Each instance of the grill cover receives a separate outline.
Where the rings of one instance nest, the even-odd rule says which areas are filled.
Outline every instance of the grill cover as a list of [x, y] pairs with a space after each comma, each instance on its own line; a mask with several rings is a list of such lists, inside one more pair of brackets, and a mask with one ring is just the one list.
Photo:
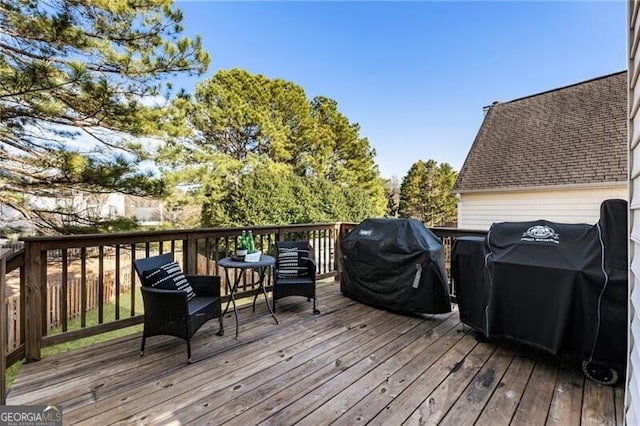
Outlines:
[[445, 267], [442, 242], [421, 222], [414, 219], [366, 219], [341, 240], [340, 244], [342, 256], [341, 292], [346, 296], [363, 303], [398, 312], [437, 314], [451, 312], [447, 275]]
[[527, 222], [509, 222], [493, 224], [486, 239], [462, 238], [455, 242], [452, 255], [452, 272], [462, 321], [489, 338], [504, 337], [536, 346], [554, 354], [572, 355], [622, 368], [625, 364], [627, 341], [627, 206], [625, 200], [607, 200], [602, 204], [600, 220], [596, 225], [555, 223], [543, 220]]

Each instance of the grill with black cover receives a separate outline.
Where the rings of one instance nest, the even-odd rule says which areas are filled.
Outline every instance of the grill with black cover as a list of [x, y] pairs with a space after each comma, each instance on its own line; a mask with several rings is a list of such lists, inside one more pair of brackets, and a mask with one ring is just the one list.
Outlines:
[[396, 312], [437, 314], [451, 312], [447, 275], [444, 262], [443, 245], [439, 238], [434, 234], [421, 222], [415, 219], [366, 219], [340, 241], [343, 269], [341, 273], [341, 292], [346, 296], [363, 303]]
[[452, 272], [461, 320], [487, 338], [507, 338], [534, 346], [556, 355], [569, 355], [582, 358], [588, 363], [599, 363], [612, 368], [624, 369], [627, 345], [627, 203], [623, 200], [605, 200], [601, 206], [600, 220], [595, 225], [558, 223], [542, 220], [527, 222], [512, 222], [494, 223], [485, 239], [467, 237], [456, 240], [452, 252]]

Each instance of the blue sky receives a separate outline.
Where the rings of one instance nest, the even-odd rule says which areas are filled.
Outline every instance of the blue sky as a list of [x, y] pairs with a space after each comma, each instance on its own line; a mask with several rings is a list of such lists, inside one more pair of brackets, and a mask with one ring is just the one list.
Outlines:
[[[361, 125], [361, 136], [366, 137], [377, 153], [376, 160], [383, 177], [403, 177], [415, 161], [432, 159], [448, 163], [459, 171], [482, 121], [482, 108], [496, 100], [507, 101], [620, 71], [626, 69], [626, 2], [305, 2], [227, 2], [179, 1], [175, 4], [184, 11], [185, 34], [200, 34], [213, 60], [205, 79], [221, 69], [242, 68], [249, 72], [292, 81], [304, 88], [309, 99], [320, 94], [335, 99], [341, 112], [352, 122]], [[191, 92], [195, 79], [176, 82]]]

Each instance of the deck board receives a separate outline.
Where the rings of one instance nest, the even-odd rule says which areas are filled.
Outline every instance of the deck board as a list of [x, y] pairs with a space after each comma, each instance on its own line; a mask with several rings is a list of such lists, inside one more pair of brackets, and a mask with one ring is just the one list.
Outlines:
[[515, 413], [519, 403], [525, 391], [530, 376], [535, 366], [537, 355], [537, 351], [532, 351], [526, 348], [519, 347], [516, 354], [483, 410], [476, 423], [479, 426], [488, 426], [509, 424]]
[[561, 365], [557, 382], [555, 387], [550, 409], [546, 424], [549, 425], [566, 426], [581, 425], [581, 409], [585, 378], [580, 373], [578, 368], [565, 360]]
[[[360, 355], [365, 348], [366, 353], [370, 353], [370, 347], [382, 340], [380, 334], [397, 332], [405, 323], [401, 322], [393, 323], [388, 321], [384, 321], [366, 328], [366, 332], [360, 332], [354, 337], [345, 336], [334, 349], [322, 348], [322, 353], [305, 360], [294, 368], [287, 365], [280, 369], [270, 369], [269, 374], [263, 374], [249, 378], [240, 385], [235, 385], [204, 400], [200, 400], [200, 407], [186, 407], [183, 413], [178, 413], [182, 421], [192, 421], [196, 424], [206, 424], [207, 418], [215, 418], [217, 422], [224, 422], [240, 415], [248, 411], [255, 413], [260, 409], [260, 405], [270, 404], [272, 410], [276, 405], [275, 400], [285, 401], [289, 400], [308, 388], [308, 382], [316, 383], [322, 380], [327, 380], [330, 375], [335, 374], [344, 367], [342, 358], [353, 351]], [[204, 407], [205, 403], [211, 408], [213, 402], [219, 406], [213, 410]]]
[[383, 426], [384, 425], [396, 422], [400, 423], [407, 419], [417, 407], [423, 403], [426, 399], [448, 376], [456, 364], [478, 344], [473, 336], [463, 331], [461, 339], [433, 364], [423, 371], [417, 379], [406, 388], [403, 392], [398, 395], [393, 397], [387, 404], [369, 424]]
[[590, 381], [585, 381], [584, 399], [584, 403], [582, 411], [582, 415], [581, 424], [586, 426], [607, 425], [615, 426], [615, 418], [614, 395], [613, 389], [609, 387], [600, 386]]
[[[325, 422], [332, 422], [369, 394], [377, 387], [384, 383], [407, 363], [424, 351], [428, 351], [433, 343], [441, 344], [445, 341], [441, 337], [450, 333], [455, 328], [457, 321], [451, 316], [434, 327], [425, 321], [404, 335], [392, 342], [390, 346], [396, 349], [401, 345], [405, 346], [396, 351], [391, 350], [384, 353], [376, 352], [372, 355], [381, 361], [377, 366], [362, 376], [358, 377], [357, 369], [345, 371], [341, 376], [348, 377], [352, 383], [302, 420], [298, 424], [312, 426]], [[328, 385], [335, 389], [332, 383]]]
[[540, 353], [525, 390], [519, 403], [518, 408], [512, 421], [514, 424], [529, 425], [544, 425], [547, 419], [558, 375], [559, 363], [558, 359], [546, 353]]
[[[374, 391], [370, 392], [356, 404], [349, 408], [334, 424], [338, 425], [346, 425], [365, 424], [376, 417], [387, 405], [407, 389], [426, 370], [430, 369], [444, 354], [464, 337], [464, 333], [461, 333], [454, 327], [438, 340], [426, 348], [410, 361], [406, 363], [396, 372], [383, 380]], [[422, 380], [430, 380], [433, 378], [423, 377]], [[399, 414], [393, 415], [398, 418]]]
[[446, 380], [442, 382], [412, 414], [404, 424], [408, 425], [438, 424], [445, 416], [463, 393], [467, 386], [473, 379], [481, 368], [487, 361], [496, 349], [497, 343], [487, 343], [485, 344], [478, 344], [467, 354], [461, 359], [451, 366], [450, 374], [448, 375]]
[[319, 315], [311, 315], [309, 302], [302, 298], [286, 298], [278, 303], [279, 326], [274, 323], [262, 299], [254, 314], [250, 308], [240, 309], [240, 338], [235, 340], [233, 316], [225, 316], [225, 336], [217, 336], [218, 323], [210, 320], [192, 340], [193, 356], [201, 360], [187, 365], [185, 343], [170, 337], [149, 338], [144, 357], [139, 356], [140, 334], [121, 338], [44, 359], [22, 367], [7, 397], [8, 405], [58, 404], [63, 410], [64, 424], [222, 424], [239, 425], [262, 424], [339, 425], [452, 424], [504, 425], [511, 424], [623, 424], [624, 392], [622, 385], [604, 387], [583, 378], [577, 361], [557, 358], [519, 344], [506, 341], [484, 342], [476, 340], [474, 332], [460, 323], [456, 309], [451, 315], [409, 316], [376, 309], [341, 296], [338, 283], [326, 283], [318, 288]]
[[447, 425], [459, 425], [472, 424], [478, 417], [491, 396], [514, 357], [515, 353], [514, 349], [515, 345], [505, 341], [495, 352], [493, 356], [487, 361], [449, 411], [441, 423]]
[[[306, 339], [298, 333], [299, 342], [293, 335], [274, 348], [273, 344], [268, 350], [274, 355], [260, 358], [251, 354], [247, 354], [248, 362], [242, 367], [228, 363], [215, 373], [226, 376], [212, 385], [207, 377], [197, 381], [190, 380], [185, 387], [185, 396], [176, 400], [174, 391], [167, 392], [167, 396], [171, 401], [163, 405], [163, 409], [168, 409], [184, 423], [202, 414], [206, 414], [216, 407], [230, 401], [234, 407], [248, 405], [237, 398], [242, 392], [272, 381], [281, 387], [282, 376], [306, 363], [311, 361], [347, 341], [356, 338], [366, 330], [365, 324], [369, 321], [376, 322], [380, 316], [358, 315], [354, 317], [345, 317], [350, 323], [349, 327], [335, 327]], [[153, 410], [143, 410], [131, 420], [136, 420], [153, 414]], [[155, 401], [155, 393], [149, 403], [150, 404]], [[259, 393], [265, 393], [263, 388]], [[299, 375], [305, 372], [298, 371]]]
[[279, 424], [289, 424], [302, 417], [308, 412], [340, 389], [339, 383], [334, 383], [335, 387], [330, 386], [336, 377], [342, 378], [347, 376], [343, 374], [348, 371], [359, 370], [363, 367], [362, 360], [375, 357], [371, 354], [377, 353], [397, 336], [401, 336], [421, 322], [414, 319], [407, 321], [403, 321], [391, 330], [376, 336], [370, 336], [370, 341], [361, 346], [348, 344], [346, 353], [342, 354], [332, 362], [328, 363], [294, 383], [280, 383], [274, 393], [233, 419], [233, 424], [265, 422]]

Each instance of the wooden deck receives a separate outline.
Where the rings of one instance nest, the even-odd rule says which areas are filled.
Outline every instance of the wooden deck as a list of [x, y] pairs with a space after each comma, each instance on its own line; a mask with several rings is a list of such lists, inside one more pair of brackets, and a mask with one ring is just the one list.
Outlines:
[[527, 347], [505, 342], [480, 344], [469, 329], [460, 323], [457, 313], [422, 318], [399, 315], [365, 306], [342, 296], [336, 283], [319, 287], [319, 315], [311, 315], [311, 305], [302, 298], [291, 297], [278, 303], [278, 326], [268, 314], [263, 299], [259, 300], [257, 312], [240, 309], [240, 338], [235, 341], [233, 316], [225, 317], [225, 337], [216, 336], [218, 321], [211, 321], [194, 336], [193, 355], [201, 361], [187, 365], [185, 344], [177, 339], [162, 337], [149, 338], [144, 358], [139, 356], [139, 335], [51, 357], [23, 366], [9, 393], [7, 405], [59, 404], [62, 408], [64, 424], [236, 424], [311, 425], [336, 424], [348, 425], [433, 424], [466, 425], [532, 424], [581, 425], [623, 424], [623, 386], [603, 387], [584, 379], [576, 362], [557, 359]]

